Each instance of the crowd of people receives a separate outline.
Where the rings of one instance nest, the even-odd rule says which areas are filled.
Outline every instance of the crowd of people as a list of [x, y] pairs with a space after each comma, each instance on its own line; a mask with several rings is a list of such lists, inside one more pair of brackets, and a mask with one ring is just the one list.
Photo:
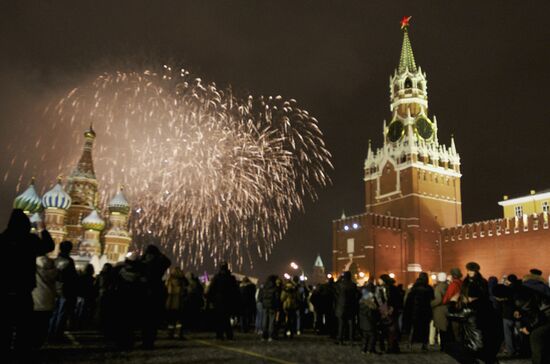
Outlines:
[[106, 264], [96, 276], [92, 264], [78, 272], [70, 255], [73, 248], [71, 241], [61, 242], [57, 256], [54, 260], [47, 255], [54, 250], [54, 242], [46, 229], [33, 235], [29, 220], [22, 210], [13, 210], [7, 229], [0, 236], [0, 241], [9, 258], [2, 266], [6, 289], [6, 329], [3, 350], [6, 355], [24, 359], [36, 352], [47, 342], [65, 342], [67, 330], [100, 330], [107, 343], [123, 350], [131, 350], [139, 338], [143, 349], [154, 349], [158, 329], [165, 329], [171, 338], [184, 340], [188, 331], [213, 330], [219, 340], [233, 340], [236, 326], [243, 332], [253, 331], [266, 343], [275, 340], [291, 340], [307, 331], [331, 337], [337, 345], [353, 345], [358, 342], [365, 355], [396, 354], [402, 350], [427, 351], [432, 346], [444, 351], [461, 363], [496, 363], [498, 353], [512, 357], [531, 357], [534, 364], [550, 363], [550, 288], [538, 269], [533, 269], [521, 279], [512, 274], [499, 280], [495, 277], [483, 278], [478, 263], [470, 262], [465, 267], [465, 278], [458, 267], [431, 278], [424, 272], [419, 273], [415, 283], [405, 288], [386, 274], [358, 285], [349, 271], [313, 287], [298, 277], [287, 279], [272, 274], [263, 282], [256, 284], [246, 277], [239, 282], [231, 272], [227, 263], [222, 263], [217, 274], [206, 285], [193, 274], [171, 265], [170, 261], [155, 245], [149, 245], [142, 254], [130, 253], [122, 263]]

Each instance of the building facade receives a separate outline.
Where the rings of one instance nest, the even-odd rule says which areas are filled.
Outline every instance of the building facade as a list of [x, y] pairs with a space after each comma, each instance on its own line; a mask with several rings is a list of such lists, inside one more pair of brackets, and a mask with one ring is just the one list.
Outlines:
[[[365, 213], [333, 220], [333, 268], [335, 272], [350, 270], [357, 277], [391, 273], [400, 282], [413, 282], [420, 271], [433, 272], [447, 270], [456, 265], [462, 268], [468, 260], [476, 260], [476, 255], [467, 251], [461, 252], [449, 248], [447, 243], [458, 227], [462, 228], [462, 217], [460, 156], [452, 136], [448, 147], [440, 142], [438, 136], [438, 122], [436, 116], [431, 114], [428, 106], [427, 75], [416, 63], [408, 33], [408, 23], [405, 18], [402, 23], [403, 39], [399, 63], [389, 82], [391, 116], [388, 122], [384, 121], [382, 147], [373, 150], [370, 140], [364, 167], [365, 197]], [[549, 254], [550, 241], [544, 247]], [[550, 268], [550, 260], [541, 262]], [[495, 263], [489, 266], [497, 270]]]
[[130, 210], [130, 206], [121, 189], [108, 204], [108, 213], [105, 220], [101, 215], [98, 194], [98, 182], [95, 174], [92, 155], [96, 134], [92, 127], [84, 132], [84, 144], [82, 153], [77, 165], [68, 178], [66, 187], [62, 187], [62, 180], [59, 176], [55, 186], [40, 197], [35, 188], [33, 179], [29, 187], [14, 200], [14, 208], [20, 208], [29, 216], [35, 231], [44, 226], [50, 233], [55, 243], [55, 250], [51, 253], [53, 257], [57, 256], [60, 242], [67, 240], [71, 241], [74, 247], [73, 251], [75, 261], [81, 266], [87, 263], [93, 263], [98, 269], [105, 262], [115, 263], [124, 259], [131, 243], [131, 235], [128, 230], [128, 218]]

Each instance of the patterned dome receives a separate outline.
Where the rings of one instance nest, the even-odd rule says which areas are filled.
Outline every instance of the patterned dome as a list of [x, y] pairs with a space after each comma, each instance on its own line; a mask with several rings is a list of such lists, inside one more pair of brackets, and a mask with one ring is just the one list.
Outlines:
[[123, 193], [123, 188], [120, 188], [119, 192], [117, 193], [109, 203], [108, 207], [110, 212], [117, 212], [125, 215], [129, 213], [130, 207], [130, 206], [126, 198]]
[[13, 208], [20, 209], [28, 213], [34, 213], [39, 211], [42, 207], [41, 200], [36, 191], [34, 185], [34, 178], [33, 178], [28, 188], [21, 194], [15, 198]]
[[82, 220], [82, 226], [87, 230], [92, 230], [101, 231], [104, 229], [105, 225], [105, 221], [99, 216], [98, 211], [94, 209], [89, 215]]
[[70, 196], [66, 193], [61, 185], [61, 179], [59, 178], [57, 183], [50, 191], [46, 192], [42, 198], [42, 205], [46, 208], [54, 208], [65, 209], [65, 210], [69, 208], [71, 204], [71, 200]]

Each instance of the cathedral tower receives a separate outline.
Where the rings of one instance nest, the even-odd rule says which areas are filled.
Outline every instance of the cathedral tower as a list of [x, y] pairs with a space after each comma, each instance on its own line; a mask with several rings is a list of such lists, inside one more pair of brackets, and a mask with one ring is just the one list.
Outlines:
[[123, 187], [118, 192], [110, 202], [108, 206], [110, 214], [109, 217], [110, 226], [104, 237], [105, 243], [104, 253], [109, 261], [116, 262], [124, 260], [129, 248], [131, 241], [131, 237], [127, 227], [128, 223], [128, 215], [130, 211], [130, 206], [123, 192]]
[[57, 256], [59, 249], [59, 245], [65, 238], [67, 234], [66, 221], [67, 211], [71, 205], [71, 198], [64, 190], [61, 184], [61, 178], [59, 177], [55, 186], [50, 191], [46, 192], [42, 198], [42, 204], [44, 208], [44, 221], [45, 227], [51, 235], [55, 243], [55, 249], [52, 254], [52, 256]]
[[437, 238], [440, 228], [454, 226], [462, 224], [460, 185], [460, 157], [456, 150], [453, 137], [449, 148], [439, 143], [436, 117], [429, 115], [426, 73], [416, 64], [408, 32], [410, 16], [402, 19], [403, 42], [398, 67], [390, 78], [390, 122], [383, 122], [383, 146], [374, 151], [369, 140], [368, 154], [364, 167], [364, 176], [366, 195], [366, 212], [403, 218], [406, 222], [406, 245], [408, 253], [407, 271], [412, 272], [435, 269], [440, 266], [440, 250]]
[[90, 128], [84, 132], [85, 141], [82, 154], [76, 167], [68, 178], [67, 191], [72, 201], [71, 205], [68, 212], [67, 224], [68, 238], [77, 246], [83, 234], [83, 229], [81, 223], [83, 218], [87, 216], [97, 207], [98, 199], [98, 182], [96, 178], [93, 164], [92, 153], [93, 145], [95, 140], [96, 134], [91, 125]]

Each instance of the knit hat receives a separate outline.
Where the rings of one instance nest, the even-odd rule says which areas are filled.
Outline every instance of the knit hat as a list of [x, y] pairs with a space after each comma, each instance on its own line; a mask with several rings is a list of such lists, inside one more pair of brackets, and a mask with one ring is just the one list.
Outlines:
[[466, 269], [469, 271], [479, 272], [480, 268], [480, 265], [478, 263], [474, 262], [470, 262], [466, 264]]
[[459, 279], [463, 276], [460, 269], [458, 268], [452, 268], [450, 271], [451, 276], [454, 278]]
[[445, 272], [441, 272], [437, 274], [437, 281], [440, 282], [445, 282], [447, 280], [447, 276]]
[[538, 269], [534, 268], [535, 269], [531, 269], [530, 272], [531, 274], [539, 276], [542, 276], [542, 271]]

